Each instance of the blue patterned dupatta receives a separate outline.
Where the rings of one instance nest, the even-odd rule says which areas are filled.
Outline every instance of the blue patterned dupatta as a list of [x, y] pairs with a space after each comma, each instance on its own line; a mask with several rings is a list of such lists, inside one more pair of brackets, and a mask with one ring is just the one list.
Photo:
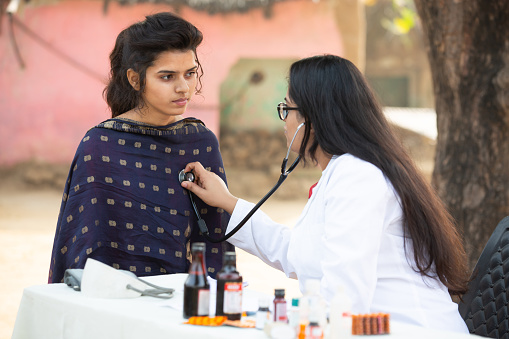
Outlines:
[[[199, 232], [195, 216], [186, 191], [179, 185], [178, 174], [188, 162], [200, 161], [204, 167], [226, 180], [217, 138], [201, 121], [191, 118], [161, 127], [157, 127], [123, 119], [110, 119], [90, 129], [80, 143], [73, 161], [64, 192], [54, 241], [48, 282], [62, 282], [66, 268], [83, 268], [88, 256], [119, 269], [129, 270], [140, 276], [187, 272], [190, 264], [190, 244], [194, 242], [206, 242], [206, 265], [212, 278], [222, 266], [222, 259], [224, 251], [233, 250], [233, 246], [227, 243], [214, 244], [206, 241]], [[207, 206], [197, 198], [196, 203], [213, 236], [223, 236], [230, 217], [224, 210]]]

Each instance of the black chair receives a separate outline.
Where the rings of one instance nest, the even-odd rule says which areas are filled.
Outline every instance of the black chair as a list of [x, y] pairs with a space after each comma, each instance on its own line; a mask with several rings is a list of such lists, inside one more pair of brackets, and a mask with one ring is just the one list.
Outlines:
[[467, 326], [470, 332], [478, 335], [492, 338], [509, 339], [509, 235], [509, 216], [501, 220], [493, 232], [482, 252], [476, 264], [468, 290], [459, 304], [459, 311]]

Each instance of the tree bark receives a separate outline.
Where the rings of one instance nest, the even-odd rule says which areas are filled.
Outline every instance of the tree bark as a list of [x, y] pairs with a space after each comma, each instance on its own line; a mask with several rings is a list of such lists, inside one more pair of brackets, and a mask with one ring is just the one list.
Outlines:
[[415, 0], [417, 11], [421, 19], [433, 79], [438, 133], [434, 172], [432, 182], [458, 224], [458, 228], [464, 237], [470, 265], [472, 269], [493, 230], [501, 219], [509, 214], [509, 0]]

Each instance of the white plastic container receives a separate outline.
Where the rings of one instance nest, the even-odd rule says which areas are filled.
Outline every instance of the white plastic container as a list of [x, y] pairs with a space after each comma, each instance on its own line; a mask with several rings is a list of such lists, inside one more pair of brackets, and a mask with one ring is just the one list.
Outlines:
[[351, 336], [352, 323], [351, 310], [352, 304], [351, 300], [346, 293], [343, 286], [339, 286], [336, 293], [331, 302], [330, 306], [329, 317], [330, 329], [328, 339], [337, 339], [350, 338]]
[[327, 323], [326, 314], [326, 305], [325, 300], [321, 297], [320, 292], [320, 280], [316, 279], [307, 279], [305, 285], [305, 293], [299, 302], [300, 314], [300, 324], [308, 325], [310, 318], [310, 314], [312, 311], [316, 314], [313, 315], [315, 319], [318, 319], [319, 325], [324, 329]]

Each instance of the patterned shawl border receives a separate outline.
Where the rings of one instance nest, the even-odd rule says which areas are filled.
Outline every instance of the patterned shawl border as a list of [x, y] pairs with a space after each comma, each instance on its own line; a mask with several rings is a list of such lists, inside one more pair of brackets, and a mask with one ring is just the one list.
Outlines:
[[175, 123], [165, 126], [156, 126], [147, 124], [124, 118], [114, 118], [102, 122], [93, 128], [103, 128], [140, 134], [157, 136], [170, 135], [199, 133], [204, 131], [208, 131], [208, 129], [202, 121], [194, 118], [186, 118]]

